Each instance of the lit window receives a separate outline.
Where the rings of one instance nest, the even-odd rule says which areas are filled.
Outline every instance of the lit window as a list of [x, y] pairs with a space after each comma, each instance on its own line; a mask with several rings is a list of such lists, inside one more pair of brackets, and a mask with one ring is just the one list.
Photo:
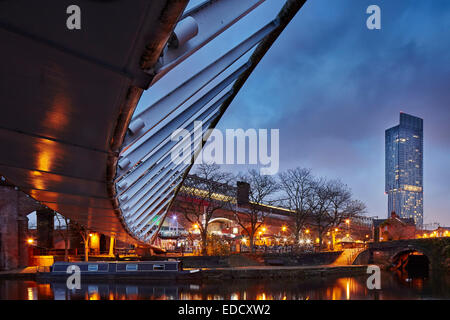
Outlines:
[[126, 271], [137, 271], [138, 269], [138, 265], [136, 264], [127, 264], [126, 267]]
[[89, 264], [88, 267], [88, 271], [98, 271], [98, 264]]

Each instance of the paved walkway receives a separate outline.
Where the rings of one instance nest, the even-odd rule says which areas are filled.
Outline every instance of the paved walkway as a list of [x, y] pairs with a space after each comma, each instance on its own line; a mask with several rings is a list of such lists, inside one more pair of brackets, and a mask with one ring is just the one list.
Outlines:
[[351, 249], [344, 249], [342, 254], [336, 260], [332, 265], [337, 266], [352, 265], [354, 261], [359, 254], [361, 252], [365, 250], [364, 248], [355, 248]]
[[23, 268], [10, 270], [6, 271], [1, 271], [0, 274], [0, 279], [3, 278], [7, 278], [12, 279], [10, 278], [16, 277], [20, 278], [21, 277], [28, 278], [32, 277], [39, 272], [49, 272], [49, 267], [45, 267], [31, 266], [32, 267], [27, 267]]

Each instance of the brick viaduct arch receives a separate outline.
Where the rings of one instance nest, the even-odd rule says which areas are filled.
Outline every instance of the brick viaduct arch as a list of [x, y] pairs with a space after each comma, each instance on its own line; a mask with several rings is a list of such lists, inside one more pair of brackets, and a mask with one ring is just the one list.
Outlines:
[[432, 239], [421, 239], [401, 240], [385, 242], [377, 242], [369, 244], [369, 247], [358, 255], [353, 264], [376, 264], [385, 267], [392, 265], [395, 261], [397, 257], [403, 253], [413, 252], [417, 252], [421, 253], [427, 257], [430, 263], [430, 268], [433, 270], [439, 270], [448, 269], [450, 266], [450, 238], [436, 238]]

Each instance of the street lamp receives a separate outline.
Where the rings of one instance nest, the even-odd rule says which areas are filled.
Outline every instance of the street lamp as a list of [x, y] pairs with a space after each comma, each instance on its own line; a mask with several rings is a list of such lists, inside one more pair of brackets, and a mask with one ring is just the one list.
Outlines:
[[175, 216], [172, 216], [172, 220], [176, 223], [176, 235], [178, 235], [178, 225], [177, 216], [173, 215]]

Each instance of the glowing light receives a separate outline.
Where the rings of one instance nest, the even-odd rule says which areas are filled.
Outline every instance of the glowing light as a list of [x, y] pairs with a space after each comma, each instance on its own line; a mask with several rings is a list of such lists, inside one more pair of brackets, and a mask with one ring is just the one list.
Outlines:
[[195, 230], [199, 229], [199, 225], [198, 224], [194, 224], [193, 227]]
[[42, 171], [49, 171], [51, 167], [52, 162], [52, 158], [53, 154], [51, 152], [47, 151], [43, 150], [45, 151], [41, 151], [38, 156], [38, 169]]
[[417, 186], [408, 185], [404, 185], [403, 189], [407, 191], [420, 192], [422, 191], [422, 188]]
[[267, 299], [265, 293], [261, 293], [263, 294], [258, 295], [256, 299], [257, 300], [266, 300]]
[[281, 230], [284, 231], [288, 230], [287, 229], [287, 227], [286, 226], [282, 226]]
[[262, 232], [266, 232], [266, 228], [264, 226], [262, 229]]
[[308, 229], [306, 229], [305, 232], [307, 234], [309, 234], [310, 230]]
[[340, 230], [337, 228], [336, 227], [335, 232], [338, 232]]
[[29, 244], [33, 244], [34, 243], [34, 239], [30, 238], [28, 239], [27, 240], [28, 245]]
[[346, 224], [349, 224], [350, 222], [349, 218], [348, 220], [347, 218], [345, 221]]
[[28, 287], [27, 290], [27, 299], [30, 300], [37, 300], [37, 288], [35, 287]]
[[351, 281], [347, 280], [346, 285], [346, 299], [349, 300], [350, 300], [350, 282]]

